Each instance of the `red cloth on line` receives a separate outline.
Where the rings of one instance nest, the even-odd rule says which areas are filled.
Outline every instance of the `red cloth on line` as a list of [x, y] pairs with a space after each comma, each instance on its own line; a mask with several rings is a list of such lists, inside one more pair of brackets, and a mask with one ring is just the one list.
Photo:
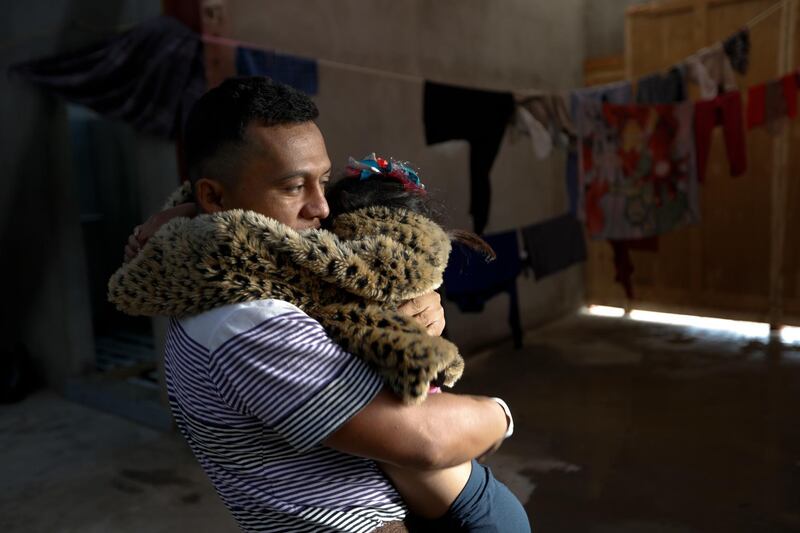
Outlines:
[[785, 102], [786, 117], [793, 118], [797, 116], [798, 108], [797, 103], [798, 83], [798, 75], [794, 73], [785, 76], [778, 80], [773, 82], [751, 86], [748, 91], [747, 118], [747, 129], [750, 130], [765, 124], [768, 118], [767, 85], [771, 86], [779, 82], [781, 86], [781, 93]]
[[608, 240], [613, 250], [615, 270], [615, 281], [621, 284], [625, 291], [626, 297], [630, 300], [634, 300], [634, 294], [632, 278], [634, 267], [630, 254], [630, 250], [657, 252], [659, 247], [659, 240], [657, 236], [648, 238], [636, 240]]
[[786, 101], [787, 117], [792, 118], [797, 117], [797, 96], [798, 88], [797, 75], [793, 73], [785, 76], [782, 79], [783, 94]]
[[766, 84], [761, 84], [749, 87], [748, 92], [747, 117], [747, 129], [750, 130], [764, 123], [766, 114]]
[[741, 96], [740, 91], [731, 91], [722, 94], [711, 100], [700, 101], [695, 104], [695, 136], [697, 156], [698, 180], [702, 182], [705, 176], [710, 148], [713, 129], [718, 125], [723, 126], [724, 137], [730, 169], [731, 176], [740, 176], [747, 170], [747, 160]]

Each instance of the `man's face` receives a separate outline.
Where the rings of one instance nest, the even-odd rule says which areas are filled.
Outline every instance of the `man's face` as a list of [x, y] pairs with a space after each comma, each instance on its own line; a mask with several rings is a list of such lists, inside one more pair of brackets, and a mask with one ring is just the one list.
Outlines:
[[246, 137], [253, 147], [249, 150], [236, 183], [225, 191], [225, 209], [239, 208], [251, 210], [277, 220], [297, 230], [318, 228], [321, 220], [328, 216], [329, 210], [324, 194], [326, 185], [330, 177], [331, 165], [321, 132], [314, 122], [266, 127], [252, 124], [246, 129]]

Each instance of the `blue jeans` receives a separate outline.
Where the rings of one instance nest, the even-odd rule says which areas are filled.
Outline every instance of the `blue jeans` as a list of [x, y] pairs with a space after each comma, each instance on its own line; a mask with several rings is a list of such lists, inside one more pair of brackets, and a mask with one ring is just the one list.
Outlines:
[[496, 533], [530, 533], [531, 529], [527, 514], [519, 501], [508, 488], [494, 477], [490, 468], [473, 460], [471, 473], [465, 486], [444, 517], [434, 520], [429, 520], [419, 524], [414, 524], [412, 531]]

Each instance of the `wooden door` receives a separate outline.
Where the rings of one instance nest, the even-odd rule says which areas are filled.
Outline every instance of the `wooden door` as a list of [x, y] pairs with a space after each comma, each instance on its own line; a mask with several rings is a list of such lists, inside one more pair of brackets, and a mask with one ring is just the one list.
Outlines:
[[[629, 302], [614, 278], [613, 256], [608, 242], [591, 242], [587, 272], [587, 299], [589, 303], [661, 310], [756, 320], [800, 324], [800, 257], [793, 243], [800, 243], [800, 119], [795, 119], [777, 136], [761, 128], [747, 133], [748, 173], [731, 178], [721, 128], [715, 129], [705, 183], [701, 187], [701, 223], [661, 236], [658, 252], [631, 252], [635, 270], [633, 278], [636, 301]], [[775, 0], [676, 0], [631, 7], [626, 14], [625, 72], [629, 80], [667, 68], [700, 49], [732, 34], [755, 17], [779, 2]], [[796, 58], [800, 58], [800, 19], [797, 15], [797, 0], [792, 0], [751, 28], [751, 64], [746, 76], [737, 77], [745, 105], [748, 86], [778, 78], [797, 66]], [[788, 151], [788, 157], [781, 157], [781, 142]], [[791, 43], [791, 50], [781, 50], [781, 43]], [[785, 239], [780, 239], [777, 228], [783, 228]], [[775, 174], [784, 162], [786, 172]], [[689, 94], [697, 99], [695, 88]]]

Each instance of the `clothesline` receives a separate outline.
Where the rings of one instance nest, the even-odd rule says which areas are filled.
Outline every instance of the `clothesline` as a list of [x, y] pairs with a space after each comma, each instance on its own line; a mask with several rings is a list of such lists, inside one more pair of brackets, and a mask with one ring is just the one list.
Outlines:
[[743, 26], [749, 29], [758, 24], [767, 18], [779, 9], [787, 6], [789, 0], [780, 0], [751, 19]]
[[[435, 81], [441, 83], [447, 83], [446, 81], [436, 80], [413, 74], [409, 74], [377, 68], [364, 66], [323, 58], [313, 59], [319, 64], [336, 69], [389, 78], [412, 83], [423, 83], [427, 81]], [[263, 46], [250, 42], [208, 34], [201, 34], [201, 40], [211, 44], [217, 44], [234, 48], [239, 47], [267, 50]], [[751, 29], [767, 19], [780, 9], [785, 8], [790, 0], [780, 0], [755, 16], [742, 25], [742, 28]], [[538, 91], [531, 92], [531, 89], [519, 89], [511, 92], [524, 92], [532, 94]], [[275, 49], [269, 50], [276, 53], [286, 53]], [[449, 83], [456, 86], [463, 85], [456, 83]]]
[[[424, 82], [425, 78], [415, 75], [356, 65], [323, 58], [315, 58], [315, 61], [319, 64], [342, 70], [391, 78], [414, 83], [419, 82]], [[234, 48], [239, 47], [258, 49], [264, 49], [263, 46], [239, 40], [216, 36], [208, 34], [202, 34], [201, 39], [205, 42], [213, 44], [218, 44]]]

